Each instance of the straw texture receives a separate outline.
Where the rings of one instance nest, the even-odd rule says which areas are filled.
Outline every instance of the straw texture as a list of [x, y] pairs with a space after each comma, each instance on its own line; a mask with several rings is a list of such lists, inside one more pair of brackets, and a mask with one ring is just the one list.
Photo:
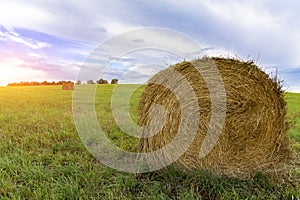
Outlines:
[[[183, 78], [187, 80], [192, 87], [197, 97], [200, 110], [200, 122], [196, 136], [186, 152], [174, 163], [182, 169], [191, 170], [197, 168], [208, 170], [217, 175], [226, 175], [246, 179], [250, 178], [259, 171], [274, 173], [281, 171], [284, 165], [291, 155], [287, 134], [288, 126], [286, 122], [286, 105], [279, 81], [271, 78], [252, 62], [245, 62], [234, 59], [220, 58], [211, 58], [217, 67], [222, 78], [226, 92], [226, 114], [225, 123], [220, 136], [215, 146], [206, 157], [200, 159], [199, 154], [202, 143], [207, 133], [209, 123], [211, 119], [211, 103], [210, 94], [206, 84], [203, 78], [194, 67], [191, 62], [182, 62], [169, 67], [169, 69], [175, 70], [181, 74]], [[168, 70], [163, 70], [151, 78], [142, 95], [139, 105], [139, 124], [146, 127], [151, 121], [149, 114], [151, 107], [158, 104], [164, 107], [166, 116], [165, 123], [160, 131], [152, 137], [141, 138], [139, 142], [139, 152], [149, 152], [157, 150], [170, 143], [174, 138], [178, 130], [181, 118], [180, 106], [178, 100], [171, 90], [163, 86], [153, 83], [159, 79], [161, 81], [170, 79]], [[143, 133], [144, 137], [150, 131], [149, 128]], [[197, 60], [200, 62], [207, 58]], [[182, 84], [179, 80], [177, 84]]]

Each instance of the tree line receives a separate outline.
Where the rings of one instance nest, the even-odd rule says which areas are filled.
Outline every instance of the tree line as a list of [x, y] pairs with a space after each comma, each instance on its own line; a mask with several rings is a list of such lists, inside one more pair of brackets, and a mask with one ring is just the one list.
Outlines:
[[[71, 84], [69, 83], [74, 84], [74, 83], [75, 82], [69, 81], [51, 81], [53, 82], [44, 81], [40, 82], [34, 81], [28, 82], [30, 81], [20, 81], [22, 82], [18, 82], [8, 83], [7, 86], [37, 86], [54, 85], [60, 85]], [[109, 84], [109, 82], [107, 80], [100, 78], [102, 79], [96, 80], [98, 81], [90, 80], [86, 81], [86, 84], [105, 84]], [[118, 83], [118, 79], [112, 79], [110, 83], [110, 84], [119, 84]], [[78, 81], [75, 84], [79, 85], [84, 84], [85, 84], [85, 83], [80, 80], [76, 80]]]

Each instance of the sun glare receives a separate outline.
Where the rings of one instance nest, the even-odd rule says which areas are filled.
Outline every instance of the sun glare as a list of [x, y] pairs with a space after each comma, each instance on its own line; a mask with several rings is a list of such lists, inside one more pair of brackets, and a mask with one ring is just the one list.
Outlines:
[[21, 60], [17, 58], [6, 58], [0, 60], [0, 85], [3, 86], [7, 85], [8, 83], [15, 82], [31, 80], [36, 79], [42, 76], [43, 76], [43, 72], [42, 72], [28, 68], [21, 67], [24, 65], [24, 61]]

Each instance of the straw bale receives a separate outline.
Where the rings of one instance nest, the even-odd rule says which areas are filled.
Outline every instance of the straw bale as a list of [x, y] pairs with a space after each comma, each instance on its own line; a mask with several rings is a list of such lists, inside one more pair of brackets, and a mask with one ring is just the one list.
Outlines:
[[[139, 124], [142, 126], [148, 126], [152, 118], [149, 115], [151, 107], [158, 104], [164, 107], [166, 116], [165, 123], [160, 131], [152, 137], [146, 137], [150, 130], [148, 128], [142, 135], [146, 138], [141, 138], [139, 142], [139, 152], [149, 152], [157, 150], [172, 142], [178, 130], [181, 118], [180, 104], [175, 95], [167, 88], [153, 82], [164, 82], [171, 78], [167, 71], [170, 69], [175, 70], [181, 74], [183, 78], [187, 80], [192, 87], [197, 97], [200, 110], [200, 122], [196, 136], [186, 152], [175, 162], [177, 166], [186, 170], [190, 170], [198, 168], [208, 170], [217, 175], [226, 175], [245, 179], [253, 177], [256, 173], [260, 171], [273, 173], [282, 170], [286, 161], [290, 158], [291, 152], [289, 146], [289, 141], [287, 136], [288, 126], [286, 119], [286, 103], [283, 97], [284, 93], [281, 88], [279, 81], [270, 77], [252, 62], [245, 62], [234, 59], [212, 57], [211, 59], [215, 64], [223, 80], [226, 93], [226, 114], [225, 123], [220, 136], [216, 144], [207, 156], [203, 158], [199, 158], [199, 152], [204, 139], [206, 135], [211, 118], [211, 100], [209, 91], [206, 83], [203, 78], [194, 67], [191, 62], [182, 62], [169, 67], [169, 69], [163, 70], [152, 77], [146, 87], [142, 95], [139, 105]], [[205, 58], [192, 61], [194, 62], [205, 62]], [[183, 84], [183, 80], [178, 80], [178, 85]], [[185, 91], [184, 84], [181, 89]], [[159, 124], [162, 122], [153, 122]]]
[[65, 90], [74, 90], [74, 83], [72, 82], [64, 82], [62, 86], [62, 89]]

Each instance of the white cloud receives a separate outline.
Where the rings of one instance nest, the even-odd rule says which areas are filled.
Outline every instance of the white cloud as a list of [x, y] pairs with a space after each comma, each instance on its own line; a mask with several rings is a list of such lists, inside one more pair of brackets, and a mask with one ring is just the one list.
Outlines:
[[28, 28], [38, 30], [45, 25], [48, 25], [54, 22], [53, 19], [53, 15], [50, 10], [46, 10], [35, 4], [26, 1], [12, 1], [0, 0], [0, 24], [4, 25], [5, 26], [10, 26]]
[[30, 57], [39, 59], [47, 57], [45, 55], [41, 53], [36, 53], [30, 52], [26, 54]]
[[[40, 49], [47, 47], [51, 47], [51, 44], [45, 42], [39, 41], [29, 38], [25, 38], [23, 37], [18, 33], [11, 28], [9, 28], [7, 32], [1, 32], [0, 30], [0, 36], [2, 37], [2, 41], [13, 42], [17, 43], [22, 44], [30, 48], [35, 50]], [[5, 28], [7, 28], [6, 26]]]
[[122, 33], [123, 32], [129, 31], [136, 28], [141, 28], [141, 26], [139, 25], [135, 25], [128, 23], [114, 20], [110, 18], [111, 19], [107, 18], [103, 20], [102, 19], [101, 24], [104, 28], [105, 26], [105, 28], [109, 34], [109, 36], [111, 36]]
[[259, 5], [259, 6], [251, 4], [251, 2], [228, 0], [230, 1], [202, 1], [202, 5], [204, 5], [206, 9], [208, 9], [213, 16], [222, 20], [222, 21], [226, 21], [231, 23], [236, 24], [241, 27], [246, 29], [251, 28], [259, 28], [276, 29], [278, 21], [279, 22], [283, 20], [278, 16], [271, 15], [270, 13], [266, 12], [264, 8]]
[[[219, 22], [217, 26], [224, 25], [224, 31], [232, 35], [232, 39], [229, 44], [225, 44], [225, 46], [233, 46], [234, 50], [238, 52], [242, 56], [246, 56], [252, 54], [251, 56], [255, 56], [260, 53], [263, 60], [267, 62], [274, 61], [279, 64], [288, 64], [290, 65], [300, 63], [299, 55], [300, 51], [300, 46], [297, 44], [300, 38], [300, 31], [299, 27], [292, 26], [289, 18], [287, 12], [273, 12], [267, 9], [272, 2], [242, 1], [236, 1], [231, 0], [227, 1], [202, 1], [202, 3], [206, 9], [210, 11], [212, 18]], [[288, 56], [290, 59], [286, 59]]]
[[[231, 57], [237, 57], [237, 53], [231, 51], [220, 47], [219, 48], [215, 47], [210, 47], [212, 48], [206, 48], [208, 49], [204, 51], [208, 56], [213, 57], [226, 57], [224, 58]], [[204, 49], [206, 49], [205, 47]]]
[[15, 42], [18, 43], [22, 44], [33, 49], [39, 49], [47, 47], [51, 47], [51, 44], [46, 43], [44, 42], [36, 41], [29, 39], [24, 39], [20, 37], [18, 37], [10, 36], [9, 38], [10, 40]]
[[[119, 15], [119, 13], [124, 13], [126, 3], [119, 1], [110, 2], [90, 0], [86, 1], [79, 0], [75, 2], [70, 0], [62, 1], [57, 0], [49, 1], [42, 1], [38, 2], [33, 0], [29, 0], [25, 2], [20, 0], [10, 1], [0, 0], [0, 24], [6, 26], [18, 27], [25, 28], [50, 34], [70, 39], [99, 43], [108, 37], [130, 29], [140, 27], [140, 26], [134, 23], [126, 22], [126, 16], [124, 17], [122, 21], [116, 20], [114, 16]], [[125, 15], [132, 15], [132, 13], [129, 13]]]
[[[143, 18], [143, 20], [170, 28], [174, 28], [188, 34], [199, 41], [218, 48], [227, 49], [232, 52], [236, 52], [241, 57], [256, 57], [260, 54], [261, 60], [268, 63], [273, 62], [279, 65], [298, 65], [300, 62], [300, 46], [298, 45], [300, 38], [300, 21], [299, 12], [300, 6], [299, 2], [295, 0], [281, 1], [267, 1], [269, 0], [257, 1], [214, 0], [212, 1], [200, 0], [174, 1], [170, 0], [162, 1], [154, 1], [152, 6], [157, 9], [153, 12], [153, 19], [149, 20]], [[168, 7], [168, 10], [158, 9], [153, 5], [162, 4], [160, 8]], [[177, 12], [170, 12], [175, 9]], [[151, 6], [150, 2], [147, 6]]]

